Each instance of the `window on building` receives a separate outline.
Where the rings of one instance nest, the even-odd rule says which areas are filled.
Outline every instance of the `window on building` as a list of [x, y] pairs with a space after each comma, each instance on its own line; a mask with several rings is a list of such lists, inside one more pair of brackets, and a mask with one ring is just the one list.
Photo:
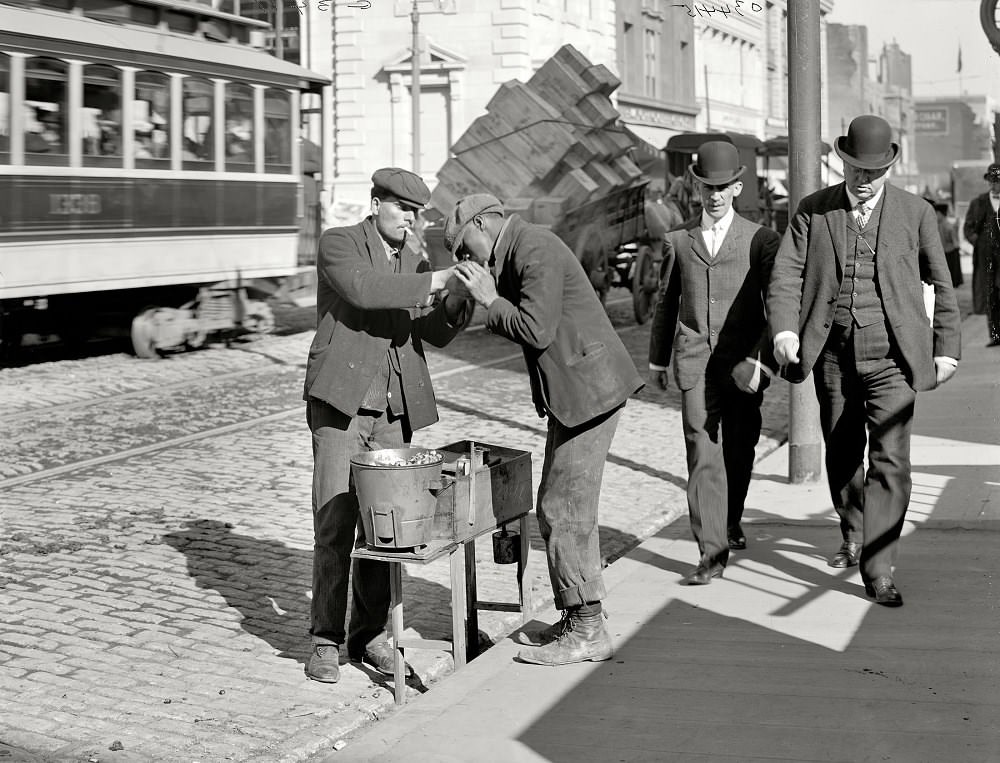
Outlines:
[[169, 164], [170, 144], [170, 76], [156, 72], [138, 72], [135, 78], [135, 88], [133, 108], [134, 155], [136, 167], [141, 168], [163, 167]]
[[68, 65], [63, 61], [45, 58], [30, 58], [26, 61], [25, 78], [25, 162], [30, 164], [68, 165], [67, 127], [67, 92]]
[[10, 121], [11, 117], [10, 100], [9, 57], [0, 53], [0, 164], [9, 164]]
[[214, 113], [214, 89], [211, 81], [194, 78], [184, 78], [182, 90], [182, 157], [184, 169], [199, 170], [213, 169], [214, 149], [213, 117]]
[[254, 171], [254, 95], [252, 86], [236, 83], [227, 83], [225, 91], [225, 163], [227, 171]]
[[264, 160], [266, 172], [287, 173], [291, 172], [291, 146], [292, 136], [290, 96], [288, 92], [275, 89], [268, 89], [265, 94], [264, 106], [265, 114]]
[[644, 55], [643, 62], [644, 70], [643, 95], [654, 99], [658, 96], [657, 83], [658, 51], [658, 35], [656, 31], [651, 29], [644, 29]]
[[85, 166], [122, 166], [122, 127], [120, 71], [113, 67], [102, 65], [85, 65], [83, 72], [83, 106], [81, 116], [81, 133], [83, 162]]

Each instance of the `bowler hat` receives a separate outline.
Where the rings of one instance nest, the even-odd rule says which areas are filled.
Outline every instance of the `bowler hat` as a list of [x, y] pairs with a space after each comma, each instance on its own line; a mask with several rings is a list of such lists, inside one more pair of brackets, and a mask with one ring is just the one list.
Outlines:
[[425, 207], [430, 198], [430, 191], [420, 176], [412, 172], [396, 167], [389, 167], [376, 170], [372, 177], [373, 187], [373, 196], [379, 197], [383, 195], [390, 196], [408, 206], [419, 208]]
[[1000, 181], [1000, 163], [991, 163], [988, 168], [987, 171], [984, 175], [984, 179], [991, 183]]
[[747, 166], [740, 164], [738, 149], [732, 143], [725, 141], [709, 141], [700, 145], [697, 152], [697, 162], [691, 166], [690, 171], [695, 178], [708, 185], [727, 185], [741, 177]]
[[444, 243], [447, 249], [454, 255], [461, 243], [466, 228], [476, 215], [490, 213], [497, 213], [502, 215], [504, 211], [502, 203], [493, 195], [484, 193], [470, 195], [459, 199], [449, 216], [444, 228]]
[[872, 170], [887, 168], [897, 161], [901, 152], [899, 144], [891, 140], [893, 130], [883, 118], [873, 115], [862, 115], [851, 121], [846, 136], [839, 136], [835, 143], [835, 151], [846, 162], [861, 169]]

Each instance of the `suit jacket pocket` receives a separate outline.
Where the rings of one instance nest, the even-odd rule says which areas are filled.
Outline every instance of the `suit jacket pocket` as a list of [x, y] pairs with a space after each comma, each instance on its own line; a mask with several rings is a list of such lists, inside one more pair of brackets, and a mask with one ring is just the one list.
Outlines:
[[566, 362], [568, 367], [574, 367], [582, 363], [593, 360], [599, 357], [604, 357], [607, 353], [607, 346], [602, 342], [593, 342], [584, 346], [581, 353], [570, 359]]

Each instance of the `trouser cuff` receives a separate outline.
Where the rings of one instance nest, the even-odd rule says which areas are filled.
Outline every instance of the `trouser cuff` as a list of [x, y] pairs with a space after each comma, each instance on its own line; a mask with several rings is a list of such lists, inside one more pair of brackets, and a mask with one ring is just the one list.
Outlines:
[[564, 589], [555, 593], [554, 598], [555, 608], [561, 610], [571, 607], [583, 605], [589, 602], [598, 602], [606, 598], [606, 590], [602, 578], [599, 578], [574, 587]]

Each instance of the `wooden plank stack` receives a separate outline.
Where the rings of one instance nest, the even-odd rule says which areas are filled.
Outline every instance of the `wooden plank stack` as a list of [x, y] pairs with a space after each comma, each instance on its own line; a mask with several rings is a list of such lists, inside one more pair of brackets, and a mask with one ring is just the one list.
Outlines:
[[452, 155], [438, 172], [438, 183], [431, 196], [430, 207], [442, 216], [447, 215], [459, 198], [470, 193], [489, 192], [498, 197], [508, 209], [535, 223], [554, 226], [567, 211], [643, 180], [642, 172], [626, 154], [632, 145], [609, 98], [621, 83], [605, 65], [594, 65], [574, 47], [566, 44], [541, 66], [526, 84], [514, 79], [501, 85], [487, 106], [487, 113], [476, 120], [452, 147]]

